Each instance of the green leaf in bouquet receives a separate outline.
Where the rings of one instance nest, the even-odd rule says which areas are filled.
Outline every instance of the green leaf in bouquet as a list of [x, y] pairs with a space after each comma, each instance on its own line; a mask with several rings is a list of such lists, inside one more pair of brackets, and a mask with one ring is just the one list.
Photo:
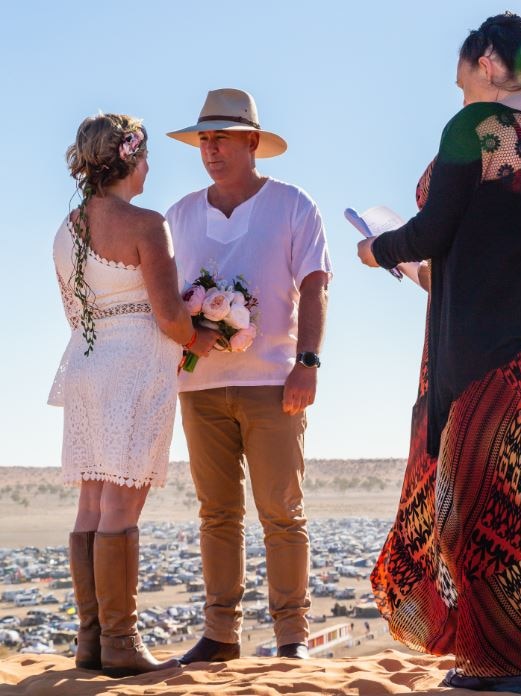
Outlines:
[[213, 287], [217, 287], [217, 284], [213, 275], [205, 268], [201, 268], [200, 272], [200, 276], [193, 282], [193, 285], [197, 285], [201, 286], [206, 290], [207, 290]]

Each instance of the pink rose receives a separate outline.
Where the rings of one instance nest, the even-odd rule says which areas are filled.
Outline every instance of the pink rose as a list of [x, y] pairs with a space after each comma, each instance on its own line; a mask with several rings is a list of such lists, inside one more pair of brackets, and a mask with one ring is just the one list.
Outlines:
[[257, 332], [254, 324], [250, 324], [247, 328], [241, 329], [230, 338], [230, 347], [232, 352], [244, 352], [250, 347], [254, 340]]
[[231, 293], [214, 288], [210, 288], [207, 292], [202, 305], [202, 311], [206, 318], [211, 321], [220, 322], [229, 313], [230, 307]]
[[184, 292], [182, 296], [191, 315], [194, 316], [200, 313], [202, 309], [202, 305], [205, 298], [206, 292], [202, 286], [196, 285], [191, 287], [186, 291]]

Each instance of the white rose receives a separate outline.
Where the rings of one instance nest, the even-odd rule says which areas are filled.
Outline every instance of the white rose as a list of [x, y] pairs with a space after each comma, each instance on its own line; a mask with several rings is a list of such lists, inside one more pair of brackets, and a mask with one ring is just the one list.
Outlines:
[[250, 311], [243, 305], [233, 302], [228, 313], [224, 318], [225, 323], [236, 329], [245, 329], [249, 327], [250, 323]]
[[226, 317], [230, 310], [230, 302], [231, 300], [230, 293], [220, 290], [217, 288], [210, 288], [207, 292], [202, 305], [202, 312], [208, 320], [217, 322], [222, 320]]
[[245, 305], [245, 299], [243, 294], [239, 291], [235, 291], [234, 293], [233, 291], [233, 297], [232, 304], [239, 305]]

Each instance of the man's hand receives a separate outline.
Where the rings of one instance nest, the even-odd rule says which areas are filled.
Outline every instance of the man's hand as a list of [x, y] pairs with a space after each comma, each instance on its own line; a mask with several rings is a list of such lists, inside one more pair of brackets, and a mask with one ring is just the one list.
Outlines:
[[191, 352], [200, 357], [208, 357], [216, 342], [220, 335], [216, 330], [198, 326], [197, 329], [197, 337], [193, 345], [189, 349]]
[[309, 368], [297, 363], [288, 376], [284, 388], [282, 406], [283, 411], [291, 415], [295, 415], [305, 410], [305, 408], [314, 403], [317, 384], [317, 367]]
[[374, 241], [374, 238], [370, 238], [362, 240], [358, 244], [358, 255], [362, 263], [370, 267], [378, 267], [378, 264], [373, 254], [372, 249], [372, 245]]

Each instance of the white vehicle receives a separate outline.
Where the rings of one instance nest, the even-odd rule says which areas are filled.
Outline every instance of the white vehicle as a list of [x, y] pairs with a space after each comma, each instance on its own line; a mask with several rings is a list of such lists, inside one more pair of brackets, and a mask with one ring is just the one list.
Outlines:
[[52, 654], [57, 652], [53, 645], [52, 641], [48, 644], [38, 641], [26, 646], [22, 648], [19, 652], [22, 653]]
[[19, 607], [24, 606], [32, 606], [37, 605], [41, 602], [39, 596], [32, 594], [28, 595], [17, 595], [15, 598], [15, 606]]
[[14, 647], [19, 644], [22, 640], [19, 632], [14, 630], [5, 629], [5, 630], [0, 629], [0, 643], [8, 647]]

